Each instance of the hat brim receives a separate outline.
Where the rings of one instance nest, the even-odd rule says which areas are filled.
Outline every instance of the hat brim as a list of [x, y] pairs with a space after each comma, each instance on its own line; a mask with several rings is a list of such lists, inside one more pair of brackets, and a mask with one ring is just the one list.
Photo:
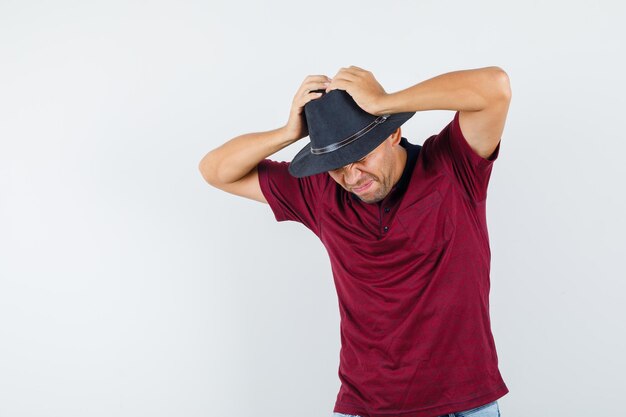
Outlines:
[[385, 122], [378, 125], [373, 129], [353, 142], [334, 151], [319, 155], [311, 153], [311, 144], [310, 142], [296, 154], [289, 166], [289, 171], [292, 176], [300, 178], [340, 168], [364, 157], [386, 140], [394, 131], [415, 114], [415, 112], [405, 112], [390, 115]]

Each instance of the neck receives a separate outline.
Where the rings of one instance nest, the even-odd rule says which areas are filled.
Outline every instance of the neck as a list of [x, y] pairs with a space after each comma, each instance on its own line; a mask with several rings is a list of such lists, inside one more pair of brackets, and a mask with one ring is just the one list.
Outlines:
[[400, 179], [404, 171], [407, 161], [408, 157], [407, 150], [403, 147], [399, 145], [399, 149], [397, 153], [396, 164], [394, 164], [396, 168], [393, 179], [393, 185], [396, 185]]

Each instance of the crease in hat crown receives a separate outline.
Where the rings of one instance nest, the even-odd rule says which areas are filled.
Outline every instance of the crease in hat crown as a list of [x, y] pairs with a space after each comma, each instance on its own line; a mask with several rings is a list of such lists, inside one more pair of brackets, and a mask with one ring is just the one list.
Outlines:
[[307, 122], [311, 144], [310, 152], [315, 155], [320, 155], [334, 151], [355, 141], [380, 124], [386, 121], [389, 115], [375, 116], [361, 109], [347, 92], [338, 89], [325, 93], [322, 97], [313, 100], [305, 105], [305, 115]]

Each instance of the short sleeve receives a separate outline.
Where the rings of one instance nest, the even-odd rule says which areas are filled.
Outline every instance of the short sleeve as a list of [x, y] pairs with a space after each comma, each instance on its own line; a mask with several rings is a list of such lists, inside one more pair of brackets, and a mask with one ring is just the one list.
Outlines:
[[302, 223], [319, 236], [319, 203], [323, 200], [322, 195], [329, 179], [328, 173], [323, 173], [301, 178], [294, 177], [288, 172], [289, 162], [279, 162], [264, 158], [258, 165], [258, 172], [259, 182], [262, 192], [269, 204], [278, 222], [290, 220]]
[[483, 158], [473, 150], [463, 135], [459, 121], [459, 112], [457, 111], [452, 121], [437, 135], [431, 137], [424, 142], [423, 147], [424, 157], [429, 168], [445, 170], [448, 175], [461, 186], [469, 198], [476, 202], [484, 201], [487, 196], [487, 189], [493, 165], [499, 154], [500, 142], [489, 158]]

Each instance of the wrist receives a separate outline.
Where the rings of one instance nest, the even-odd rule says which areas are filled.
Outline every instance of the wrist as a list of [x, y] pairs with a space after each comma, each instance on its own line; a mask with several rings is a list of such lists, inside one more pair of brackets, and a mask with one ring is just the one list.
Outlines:
[[393, 99], [392, 94], [385, 93], [379, 97], [374, 108], [375, 112], [373, 114], [378, 116], [382, 115], [391, 114], [395, 112], [393, 105]]
[[281, 142], [285, 144], [285, 146], [293, 143], [302, 138], [298, 136], [298, 132], [297, 132], [287, 124], [279, 128], [275, 131]]

